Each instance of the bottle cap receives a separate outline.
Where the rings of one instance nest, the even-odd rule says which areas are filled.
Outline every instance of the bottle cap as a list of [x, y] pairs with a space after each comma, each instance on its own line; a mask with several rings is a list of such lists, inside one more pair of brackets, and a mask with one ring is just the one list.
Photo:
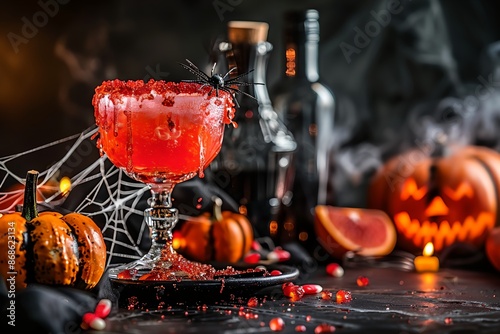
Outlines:
[[228, 36], [229, 42], [237, 44], [242, 43], [257, 44], [257, 43], [266, 41], [269, 28], [269, 24], [265, 22], [243, 21], [229, 21], [228, 24]]
[[314, 9], [310, 9], [303, 11], [287, 11], [285, 14], [285, 21], [287, 34], [297, 35], [303, 38], [307, 41], [318, 42], [319, 40], [319, 12]]

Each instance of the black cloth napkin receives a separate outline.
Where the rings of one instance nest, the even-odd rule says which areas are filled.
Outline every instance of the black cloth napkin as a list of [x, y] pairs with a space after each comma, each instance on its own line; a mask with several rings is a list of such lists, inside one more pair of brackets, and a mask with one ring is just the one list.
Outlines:
[[93, 312], [97, 303], [97, 298], [93, 293], [81, 291], [70, 287], [51, 287], [37, 284], [33, 284], [21, 291], [16, 291], [15, 295], [11, 295], [7, 289], [3, 278], [1, 278], [0, 291], [1, 322], [0, 327], [1, 333], [38, 333], [42, 334], [46, 333], [55, 334], [76, 334], [81, 332], [81, 326], [82, 316], [88, 312]]

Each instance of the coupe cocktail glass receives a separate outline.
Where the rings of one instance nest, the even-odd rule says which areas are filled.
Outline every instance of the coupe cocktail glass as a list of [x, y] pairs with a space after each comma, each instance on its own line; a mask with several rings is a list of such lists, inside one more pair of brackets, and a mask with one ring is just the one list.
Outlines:
[[149, 200], [150, 207], [145, 210], [144, 215], [145, 222], [150, 228], [152, 244], [148, 253], [138, 260], [112, 269], [110, 273], [110, 278], [124, 272], [134, 273], [129, 278], [137, 278], [160, 266], [166, 269], [171, 265], [161, 253], [175, 254], [172, 244], [172, 230], [178, 220], [178, 210], [172, 207], [171, 194], [175, 185], [198, 175], [203, 178], [203, 171], [217, 155], [221, 147], [225, 125], [230, 124], [234, 111], [232, 95], [221, 90], [216, 94], [210, 87], [195, 83], [154, 81], [126, 81], [114, 80], [105, 82], [96, 88], [93, 100], [96, 122], [99, 128], [98, 146], [114, 165], [124, 170], [131, 178], [149, 185], [152, 196]]

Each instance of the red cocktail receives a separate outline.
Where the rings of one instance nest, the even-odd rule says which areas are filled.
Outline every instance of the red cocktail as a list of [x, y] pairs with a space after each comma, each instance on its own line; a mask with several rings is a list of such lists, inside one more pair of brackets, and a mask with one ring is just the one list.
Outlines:
[[152, 269], [158, 260], [162, 250], [166, 247], [171, 250], [171, 230], [177, 221], [177, 210], [171, 207], [171, 193], [175, 184], [191, 178], [197, 174], [203, 177], [203, 171], [220, 151], [225, 124], [230, 124], [234, 112], [232, 95], [224, 91], [209, 94], [212, 88], [195, 83], [179, 83], [159, 81], [125, 81], [115, 80], [106, 82], [96, 88], [93, 100], [96, 122], [99, 128], [98, 146], [108, 157], [113, 164], [122, 169], [131, 177], [150, 186], [152, 192], [151, 207], [145, 210], [145, 219], [152, 231], [152, 247], [148, 254], [139, 260], [127, 265], [126, 269], [145, 271]]
[[169, 182], [178, 183], [190, 178], [198, 173], [202, 176], [203, 172], [220, 150], [223, 136], [224, 124], [229, 124], [232, 110], [232, 101], [229, 93], [221, 92], [218, 97], [206, 95], [211, 90], [198, 84], [155, 81], [146, 82], [140, 81], [130, 81], [126, 82], [115, 80], [104, 83], [96, 89], [96, 94], [93, 100], [96, 122], [100, 129], [99, 147], [117, 167], [123, 168], [132, 177], [144, 183], [152, 184]]

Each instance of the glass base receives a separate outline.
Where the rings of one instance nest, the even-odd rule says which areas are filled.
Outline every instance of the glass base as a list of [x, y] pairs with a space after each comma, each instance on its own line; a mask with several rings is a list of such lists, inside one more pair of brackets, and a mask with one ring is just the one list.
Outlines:
[[161, 254], [161, 247], [152, 247], [148, 253], [143, 256], [139, 259], [132, 262], [120, 265], [109, 270], [109, 276], [112, 278], [118, 278], [120, 277], [132, 279], [137, 279], [143, 275], [150, 272], [157, 264], [159, 262]]
[[[147, 254], [146, 254], [139, 259], [132, 262], [120, 265], [109, 270], [109, 274], [110, 278], [136, 280], [149, 273], [154, 269], [168, 269], [173, 264], [165, 260], [169, 254], [177, 254], [172, 246], [172, 231], [178, 220], [178, 210], [171, 207], [171, 201], [170, 199], [171, 187], [161, 190], [153, 188], [152, 193], [153, 197], [148, 200], [150, 207], [144, 211], [144, 220], [150, 229], [151, 241], [151, 247]], [[186, 273], [172, 271], [173, 275], [181, 277]]]
[[[150, 251], [139, 259], [125, 264], [120, 265], [109, 270], [109, 277], [115, 279], [138, 280], [145, 275], [151, 273], [152, 270], [160, 268], [167, 269], [171, 267], [172, 263], [162, 260], [166, 257], [161, 255], [166, 252], [175, 253], [175, 251], [170, 244], [163, 245], [155, 244], [150, 250]], [[169, 271], [172, 276], [181, 278], [187, 275], [185, 272], [181, 271], [176, 272], [174, 271]]]

